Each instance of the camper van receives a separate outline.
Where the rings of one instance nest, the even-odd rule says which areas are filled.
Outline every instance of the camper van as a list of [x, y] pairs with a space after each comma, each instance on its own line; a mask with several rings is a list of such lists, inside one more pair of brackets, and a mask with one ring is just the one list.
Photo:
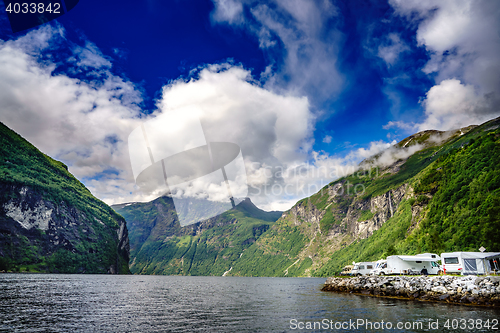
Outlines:
[[352, 265], [348, 265], [344, 267], [340, 274], [342, 276], [347, 276], [351, 275], [352, 270], [354, 266]]
[[374, 268], [370, 273], [370, 275], [379, 275], [379, 272], [387, 267], [387, 261], [386, 259], [382, 259], [377, 261], [376, 260]]
[[428, 274], [435, 275], [441, 273], [441, 266], [436, 262], [440, 260], [439, 254], [425, 253], [412, 256], [402, 255], [395, 255], [387, 257], [386, 261], [385, 263], [381, 262], [378, 268], [373, 271], [373, 275], [405, 274], [422, 274], [426, 275]]
[[352, 276], [369, 275], [372, 269], [373, 271], [375, 264], [374, 262], [360, 262], [358, 263], [354, 263], [354, 267], [351, 272], [351, 274]]
[[496, 274], [500, 272], [500, 253], [492, 252], [455, 252], [451, 253], [441, 253], [441, 259], [444, 273], [468, 275], [473, 274]]

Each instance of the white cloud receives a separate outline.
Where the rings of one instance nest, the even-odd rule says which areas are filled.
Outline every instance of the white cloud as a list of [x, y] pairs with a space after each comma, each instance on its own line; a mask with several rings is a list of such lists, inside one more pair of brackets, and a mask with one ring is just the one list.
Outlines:
[[395, 144], [397, 142], [393, 141], [390, 146], [383, 150], [375, 157], [371, 163], [372, 164], [383, 168], [391, 165], [399, 160], [403, 160], [409, 157], [418, 151], [423, 149], [424, 147], [423, 145], [419, 144], [412, 145], [408, 147], [399, 148]]
[[417, 125], [419, 130], [431, 129], [444, 130], [456, 129], [462, 127], [472, 124], [480, 124], [493, 118], [500, 113], [500, 101], [491, 99], [486, 96], [481, 96], [476, 93], [475, 88], [471, 85], [465, 85], [456, 79], [444, 80], [438, 85], [432, 87], [426, 94], [426, 98], [423, 102], [425, 109], [426, 120], [422, 123]]
[[400, 54], [404, 52], [409, 50], [409, 47], [402, 41], [398, 35], [394, 33], [390, 33], [387, 37], [387, 41], [383, 44], [378, 46], [378, 51], [377, 55], [381, 58], [386, 62], [387, 66], [391, 66], [395, 64]]
[[327, 144], [331, 143], [332, 139], [332, 136], [328, 135], [324, 135], [326, 136], [323, 138], [323, 143], [327, 143]]
[[189, 105], [196, 105], [203, 110], [204, 132], [215, 141], [227, 141], [239, 144], [245, 157], [255, 160], [264, 161], [275, 158], [284, 163], [304, 159], [310, 149], [314, 118], [309, 110], [308, 98], [278, 95], [262, 88], [251, 82], [250, 72], [240, 67], [231, 67], [222, 71], [218, 71], [218, 66], [211, 66], [200, 71], [198, 79], [188, 81], [178, 80], [163, 88], [163, 95], [158, 105], [163, 113]]
[[[80, 70], [84, 67], [101, 75], [99, 81], [85, 82], [62, 74], [54, 75], [56, 64], [46, 61], [39, 62], [40, 54], [49, 52], [63, 42], [63, 29], [46, 26], [14, 40], [0, 42], [0, 109], [2, 122], [20, 134], [43, 152], [68, 164], [72, 173], [80, 179], [100, 177], [100, 181], [87, 184], [95, 195], [107, 201], [113, 201], [115, 197], [126, 197], [131, 191], [126, 182], [132, 180], [125, 143], [129, 132], [139, 124], [140, 109], [137, 105], [141, 100], [140, 94], [131, 83], [111, 74], [107, 69], [109, 61], [100, 57], [101, 53], [93, 44], [87, 44], [84, 49], [78, 49], [76, 56], [80, 58]], [[118, 181], [123, 186], [116, 187]]]
[[77, 65], [81, 67], [99, 69], [107, 68], [111, 68], [111, 62], [106, 58], [95, 44], [86, 40], [85, 47], [78, 46], [78, 45], [73, 48], [74, 55], [78, 57]]
[[444, 0], [439, 2], [428, 0], [389, 0], [397, 14], [405, 17], [418, 25], [417, 36], [418, 45], [426, 47], [431, 58], [423, 69], [425, 73], [434, 75], [437, 85], [430, 89], [424, 102], [427, 119], [419, 125], [419, 129], [451, 129], [451, 126], [462, 126], [481, 123], [500, 114], [499, 102], [500, 96], [500, 36], [498, 32], [500, 28], [500, 2], [483, 0], [476, 1], [468, 0]]
[[385, 125], [382, 127], [387, 130], [391, 128], [398, 128], [402, 129], [406, 131], [411, 131], [415, 129], [415, 124], [409, 124], [402, 121], [390, 121]]
[[[162, 96], [158, 104], [159, 112], [167, 113], [193, 105], [202, 110], [201, 119], [206, 138], [212, 142], [233, 142], [240, 146], [245, 163], [248, 183], [251, 187], [249, 196], [259, 207], [269, 210], [277, 210], [288, 209], [298, 200], [313, 194], [335, 179], [349, 174], [357, 170], [360, 161], [380, 152], [396, 142], [373, 142], [368, 149], [361, 148], [353, 151], [345, 157], [331, 156], [323, 152], [312, 151], [313, 116], [307, 98], [282, 95], [277, 94], [261, 87], [253, 81], [249, 71], [241, 67], [226, 65], [210, 65], [200, 70], [195, 79], [175, 81], [164, 87]], [[190, 191], [197, 193], [207, 185], [196, 181]], [[225, 188], [219, 189], [225, 193]]]
[[[247, 29], [259, 38], [260, 47], [277, 61], [272, 63], [275, 67], [275, 75], [266, 75], [266, 87], [282, 94], [308, 95], [311, 102], [323, 101], [336, 95], [343, 85], [343, 78], [337, 67], [338, 44], [342, 37], [338, 30], [331, 28], [337, 19], [337, 9], [328, 1], [288, 0], [278, 0], [265, 4], [259, 1], [229, 0], [224, 1], [214, 0], [215, 9], [212, 15], [212, 22], [217, 23], [225, 23], [232, 24], [240, 28]], [[248, 9], [250, 16], [244, 16], [244, 8]]]
[[390, 143], [382, 141], [377, 141], [375, 142], [371, 142], [369, 147], [368, 149], [362, 148], [360, 148], [350, 154], [354, 157], [358, 156], [364, 159], [368, 158], [381, 152], [387, 149], [398, 142], [394, 141]]
[[214, 0], [214, 5], [215, 9], [211, 15], [212, 21], [217, 22], [226, 22], [230, 24], [241, 23], [243, 19], [242, 15], [243, 9], [243, 5], [239, 1], [229, 0]]
[[[249, 184], [257, 188], [268, 185], [275, 180], [272, 176], [268, 179], [263, 173], [268, 168], [285, 168], [289, 165], [299, 163], [307, 159], [311, 151], [314, 116], [310, 112], [308, 99], [304, 97], [283, 96], [264, 89], [253, 82], [249, 71], [242, 68], [228, 65], [213, 65], [200, 70], [198, 78], [187, 81], [178, 80], [164, 87], [162, 97], [158, 104], [159, 112], [168, 112], [192, 105], [202, 110], [201, 120], [206, 138], [212, 142], [231, 142], [239, 145], [246, 164]], [[277, 197], [261, 195], [251, 198], [258, 203], [273, 202]]]

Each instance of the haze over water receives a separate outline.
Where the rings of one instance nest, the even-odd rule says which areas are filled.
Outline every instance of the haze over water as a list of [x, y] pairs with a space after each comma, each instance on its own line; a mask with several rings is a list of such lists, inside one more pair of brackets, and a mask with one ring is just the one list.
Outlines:
[[[381, 331], [362, 326], [344, 329], [297, 329], [308, 322], [320, 321], [345, 322], [361, 320], [375, 322], [390, 322], [394, 326], [391, 332], [447, 331], [444, 327], [445, 321], [460, 318], [490, 320], [499, 318], [499, 310], [495, 309], [430, 303], [423, 303], [392, 299], [375, 298], [319, 291], [326, 279], [320, 278], [252, 278], [218, 277], [152, 276], [126, 275], [118, 276], [102, 275], [0, 274], [0, 331], [19, 332], [186, 332], [310, 332], [331, 331], [348, 332]], [[424, 329], [396, 329], [397, 322], [409, 323], [421, 322]], [[428, 324], [439, 320], [439, 330], [428, 330]], [[476, 332], [496, 331], [484, 329], [472, 330]], [[471, 330], [450, 330], [454, 332]]]

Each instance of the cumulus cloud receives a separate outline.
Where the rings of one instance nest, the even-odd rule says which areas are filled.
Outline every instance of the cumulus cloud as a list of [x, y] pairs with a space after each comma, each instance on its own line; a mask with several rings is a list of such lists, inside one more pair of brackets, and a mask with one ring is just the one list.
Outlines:
[[84, 67], [94, 72], [100, 71], [101, 76], [99, 81], [84, 81], [61, 74], [55, 75], [56, 64], [46, 60], [40, 60], [40, 56], [50, 53], [55, 45], [62, 43], [64, 31], [60, 28], [47, 25], [15, 40], [0, 42], [0, 104], [1, 120], [10, 127], [47, 154], [68, 164], [71, 172], [81, 179], [100, 178], [100, 183], [91, 182], [88, 184], [93, 193], [104, 200], [129, 195], [131, 188], [116, 187], [115, 183], [132, 180], [125, 143], [128, 133], [139, 124], [140, 109], [137, 105], [141, 102], [141, 97], [133, 84], [113, 75], [108, 71], [110, 64], [107, 59], [100, 58], [101, 54], [94, 45], [88, 43], [83, 48], [75, 47], [75, 53], [71, 56], [79, 59], [78, 72]]
[[427, 118], [418, 128], [423, 129], [451, 129], [450, 126], [465, 126], [473, 123], [477, 124], [500, 114], [498, 102], [500, 94], [500, 36], [498, 32], [500, 28], [500, 1], [446, 0], [440, 1], [390, 0], [389, 2], [395, 10], [396, 14], [405, 17], [414, 24], [418, 25], [416, 38], [419, 45], [425, 47], [430, 54], [430, 58], [422, 71], [434, 76], [437, 84], [430, 89], [423, 104]]
[[296, 95], [307, 94], [312, 102], [320, 102], [330, 98], [338, 93], [344, 81], [337, 67], [338, 44], [342, 37], [339, 31], [331, 28], [338, 18], [337, 9], [328, 1], [288, 0], [277, 0], [264, 4], [258, 1], [234, 0], [214, 0], [215, 9], [212, 15], [212, 22], [220, 24], [232, 24], [239, 28], [246, 29], [255, 34], [259, 40], [260, 46], [271, 58], [275, 59], [272, 64], [275, 70], [272, 76], [266, 72], [263, 76], [266, 80], [266, 87], [281, 93], [292, 93]]
[[426, 118], [424, 122], [418, 125], [419, 130], [431, 129], [444, 130], [456, 129], [462, 127], [472, 124], [480, 124], [493, 118], [500, 113], [500, 102], [495, 94], [488, 94], [480, 97], [473, 85], [465, 85], [456, 79], [443, 80], [439, 85], [433, 86], [427, 93], [423, 102]]
[[[314, 118], [307, 98], [283, 95], [265, 89], [253, 80], [249, 71], [239, 66], [223, 64], [206, 66], [190, 79], [179, 79], [164, 87], [162, 96], [158, 103], [159, 110], [154, 115], [165, 114], [190, 107], [195, 107], [201, 110], [200, 118], [206, 138], [211, 142], [231, 142], [239, 145], [244, 159], [249, 189], [249, 195], [254, 203], [267, 210], [278, 210], [289, 209], [297, 200], [315, 193], [336, 178], [348, 175], [356, 170], [360, 161], [380, 152], [394, 144], [381, 141], [371, 143], [370, 148], [360, 148], [351, 152], [346, 156], [331, 156], [325, 152], [316, 152], [312, 148]], [[202, 182], [194, 182], [190, 189], [191, 193], [197, 193], [207, 185]], [[331, 141], [331, 137], [325, 136], [326, 141]], [[225, 192], [225, 188], [220, 188], [220, 192]]]
[[163, 88], [163, 94], [158, 106], [162, 113], [189, 105], [198, 105], [203, 111], [204, 132], [213, 141], [227, 141], [239, 144], [243, 153], [246, 157], [268, 163], [275, 158], [284, 163], [289, 163], [298, 159], [304, 159], [310, 149], [314, 118], [310, 112], [308, 99], [304, 97], [285, 96], [279, 95], [262, 88], [253, 82], [249, 71], [241, 67], [233, 67], [228, 65], [227, 69], [221, 70], [220, 66], [213, 65], [201, 70], [197, 79], [192, 79], [187, 82], [183, 80], [176, 81]]
[[[196, 77], [187, 81], [180, 79], [164, 87], [162, 97], [158, 103], [158, 113], [166, 113], [194, 105], [202, 111], [200, 117], [206, 138], [211, 142], [231, 142], [239, 145], [247, 167], [249, 185], [258, 189], [276, 180], [275, 177], [265, 178], [265, 170], [279, 167], [283, 168], [289, 165], [307, 160], [311, 150], [314, 117], [310, 111], [308, 99], [304, 97], [285, 96], [274, 93], [261, 87], [253, 81], [248, 70], [241, 67], [227, 65], [212, 65], [200, 70]], [[255, 201], [272, 201], [276, 198], [260, 196]]]

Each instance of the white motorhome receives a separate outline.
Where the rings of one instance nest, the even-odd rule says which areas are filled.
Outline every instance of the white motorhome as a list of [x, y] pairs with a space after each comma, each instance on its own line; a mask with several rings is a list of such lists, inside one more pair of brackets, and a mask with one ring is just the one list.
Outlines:
[[360, 262], [358, 263], [354, 263], [354, 267], [351, 272], [351, 274], [352, 276], [369, 275], [371, 271], [374, 267], [375, 266], [374, 262]]
[[446, 273], [467, 275], [474, 274], [495, 274], [500, 272], [500, 253], [494, 252], [453, 252], [451, 253], [442, 253], [441, 258], [444, 272]]
[[387, 261], [386, 259], [382, 259], [377, 261], [376, 260], [374, 268], [370, 273], [370, 275], [379, 275], [378, 273], [383, 269], [387, 267]]
[[441, 273], [441, 266], [436, 262], [440, 260], [439, 254], [425, 253], [411, 256], [409, 255], [395, 255], [387, 257], [386, 262], [380, 264], [378, 268], [373, 271], [374, 275], [404, 274], [422, 274], [426, 275], [428, 274], [435, 275]]

